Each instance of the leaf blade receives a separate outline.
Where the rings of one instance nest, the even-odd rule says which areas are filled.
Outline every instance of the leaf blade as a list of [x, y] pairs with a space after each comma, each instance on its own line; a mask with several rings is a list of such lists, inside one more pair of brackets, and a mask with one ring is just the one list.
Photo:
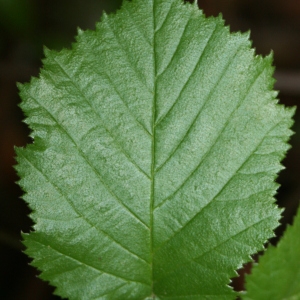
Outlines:
[[258, 265], [253, 265], [252, 274], [246, 277], [246, 283], [247, 291], [241, 295], [243, 299], [275, 299], [299, 299], [300, 293], [299, 283], [300, 273], [299, 256], [300, 242], [299, 238], [300, 226], [300, 219], [299, 208], [294, 220], [293, 225], [288, 227], [283, 236], [276, 247], [272, 246], [269, 246], [264, 254], [260, 257]]
[[157, 299], [234, 299], [234, 294], [227, 285], [235, 270], [250, 259], [249, 255], [255, 253], [272, 234], [281, 214], [272, 202], [277, 186], [273, 181], [281, 166], [279, 162], [288, 148], [286, 142], [291, 134], [290, 128], [293, 111], [276, 105], [276, 93], [272, 92], [272, 57], [255, 57], [247, 35], [230, 34], [220, 18], [206, 18], [197, 7], [178, 0], [127, 1], [116, 15], [104, 17], [94, 31], [80, 32], [72, 49], [58, 53], [47, 51], [40, 77], [21, 87], [22, 108], [27, 115], [27, 122], [33, 131], [34, 144], [17, 151], [19, 164], [20, 184], [27, 193], [24, 197], [34, 211], [31, 216], [35, 222], [35, 232], [24, 236], [28, 254], [34, 258], [33, 264], [43, 270], [42, 277], [58, 287], [57, 294], [74, 299], [145, 299], [149, 297]]

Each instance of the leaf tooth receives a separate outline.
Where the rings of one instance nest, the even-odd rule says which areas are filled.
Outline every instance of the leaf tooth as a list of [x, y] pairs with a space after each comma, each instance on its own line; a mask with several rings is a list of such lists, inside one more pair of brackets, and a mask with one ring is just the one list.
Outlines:
[[77, 27], [77, 33], [79, 36], [83, 34], [84, 33], [84, 29], [83, 31], [80, 27]]
[[47, 46], [44, 45], [43, 50], [45, 57], [47, 57], [51, 55], [51, 52], [54, 50], [50, 50]]

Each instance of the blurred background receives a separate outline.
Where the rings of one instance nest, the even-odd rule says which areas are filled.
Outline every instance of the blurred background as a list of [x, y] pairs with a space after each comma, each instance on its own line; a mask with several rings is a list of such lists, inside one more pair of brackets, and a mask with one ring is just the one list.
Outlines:
[[[37, 278], [38, 272], [29, 265], [30, 260], [22, 252], [21, 231], [28, 232], [32, 224], [28, 216], [29, 210], [20, 197], [23, 193], [15, 183], [18, 179], [12, 166], [15, 165], [13, 146], [23, 146], [30, 141], [27, 127], [22, 123], [23, 115], [18, 106], [19, 98], [15, 82], [28, 82], [31, 76], [38, 76], [43, 56], [43, 44], [51, 49], [69, 48], [74, 39], [78, 27], [85, 29], [93, 29], [104, 9], [108, 14], [121, 6], [121, 0], [0, 0], [0, 300], [36, 300], [61, 299], [52, 295], [53, 288]], [[280, 91], [279, 96], [281, 103], [291, 106], [300, 104], [300, 0], [200, 0], [199, 5], [207, 16], [216, 16], [221, 13], [232, 31], [251, 31], [251, 38], [258, 54], [266, 55], [274, 50], [275, 77], [277, 81], [275, 88]], [[292, 147], [284, 162], [286, 169], [280, 173], [278, 181], [281, 185], [278, 191], [277, 199], [279, 206], [285, 208], [281, 225], [276, 233], [280, 236], [288, 223], [292, 222], [300, 197], [300, 112], [298, 108], [293, 129], [298, 133], [291, 138]], [[235, 279], [233, 284], [236, 289], [242, 289], [243, 279], [242, 274], [246, 271], [241, 271], [241, 279]], [[249, 272], [249, 264], [244, 269]], [[278, 239], [273, 239], [272, 243], [276, 243]]]

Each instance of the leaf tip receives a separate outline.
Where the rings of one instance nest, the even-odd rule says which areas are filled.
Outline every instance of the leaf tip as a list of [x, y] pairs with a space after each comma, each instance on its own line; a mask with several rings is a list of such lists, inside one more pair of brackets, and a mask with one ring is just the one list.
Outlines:
[[46, 46], [44, 44], [43, 48], [43, 52], [45, 57], [49, 57], [52, 51]]
[[104, 21], [108, 19], [108, 15], [105, 10], [104, 10], [102, 14], [101, 21]]
[[16, 82], [16, 85], [19, 90], [22, 88], [23, 84], [19, 82]]
[[194, 0], [193, 5], [198, 8], [198, 1], [196, 0]]
[[77, 27], [77, 35], [79, 36], [83, 34], [84, 33], [84, 29], [83, 31], [80, 27]]

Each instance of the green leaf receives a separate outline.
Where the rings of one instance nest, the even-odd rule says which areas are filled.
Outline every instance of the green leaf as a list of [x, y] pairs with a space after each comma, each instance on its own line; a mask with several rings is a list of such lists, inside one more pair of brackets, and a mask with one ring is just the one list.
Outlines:
[[246, 283], [247, 291], [242, 297], [242, 299], [249, 300], [300, 300], [300, 208], [294, 220], [294, 225], [288, 227], [283, 237], [279, 242], [277, 246], [269, 246], [265, 253], [259, 260], [259, 264], [253, 265], [252, 274], [246, 277], [247, 281]]
[[17, 150], [20, 184], [26, 192], [24, 198], [33, 211], [31, 217], [35, 223], [33, 232], [24, 235], [27, 254], [34, 258], [33, 265], [42, 270], [41, 277], [57, 287], [56, 294], [73, 299], [235, 299], [235, 294], [228, 285], [231, 277], [236, 276], [235, 270], [251, 259], [250, 255], [262, 249], [265, 241], [272, 236], [281, 214], [273, 199], [277, 186], [273, 181], [281, 167], [280, 161], [289, 147], [286, 142], [289, 138], [294, 110], [278, 105], [273, 87], [272, 57], [256, 57], [246, 34], [231, 34], [221, 18], [206, 18], [196, 5], [185, 4], [180, 0], [136, 0], [124, 3], [122, 9], [114, 15], [104, 16], [94, 31], [80, 31], [72, 50], [64, 50], [58, 53], [46, 50], [46, 58], [39, 79], [33, 78], [29, 84], [21, 86], [22, 108], [27, 116], [26, 122], [32, 130], [33, 144]]

